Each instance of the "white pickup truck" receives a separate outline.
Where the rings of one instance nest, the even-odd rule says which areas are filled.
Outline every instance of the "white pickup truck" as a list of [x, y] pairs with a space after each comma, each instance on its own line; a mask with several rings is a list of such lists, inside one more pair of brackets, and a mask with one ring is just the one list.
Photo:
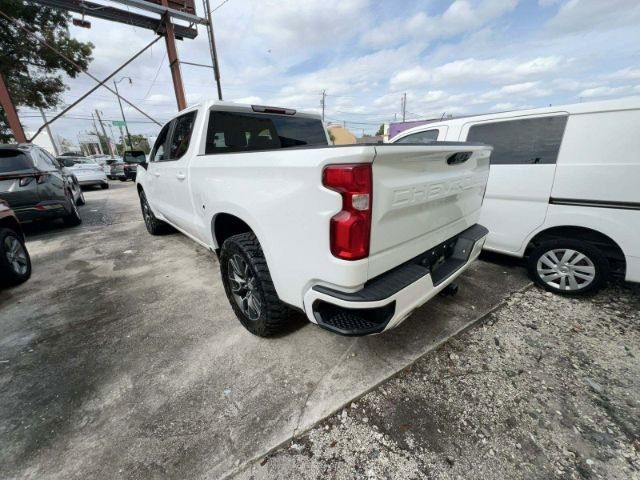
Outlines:
[[363, 145], [331, 146], [320, 116], [288, 109], [210, 101], [185, 110], [162, 128], [148, 160], [138, 169], [137, 184], [145, 224], [150, 234], [159, 234], [169, 225], [218, 254], [224, 287], [234, 312], [244, 327], [254, 334], [267, 337], [284, 329], [291, 308], [303, 311], [311, 322], [341, 335], [363, 335], [379, 333], [397, 326], [417, 308], [446, 287], [479, 255], [488, 231], [478, 223], [489, 171], [490, 147], [480, 144], [439, 142], [431, 145]]

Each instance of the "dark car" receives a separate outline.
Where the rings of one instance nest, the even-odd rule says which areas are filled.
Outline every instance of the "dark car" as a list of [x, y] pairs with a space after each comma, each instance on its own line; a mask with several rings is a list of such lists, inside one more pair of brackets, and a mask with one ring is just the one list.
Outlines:
[[118, 178], [122, 181], [126, 181], [130, 179], [134, 181], [136, 180], [137, 168], [139, 164], [146, 162], [146, 155], [144, 151], [138, 150], [131, 150], [129, 151], [125, 151], [123, 158], [123, 171], [124, 175]]
[[18, 284], [27, 281], [31, 274], [31, 264], [30, 257], [26, 248], [23, 234], [19, 223], [16, 216], [5, 201], [0, 200], [0, 285], [7, 286], [17, 285]]
[[47, 152], [41, 148], [30, 144], [0, 145], [0, 199], [5, 200], [13, 210], [20, 222], [43, 219], [62, 218], [68, 226], [78, 225], [82, 222], [74, 197], [73, 188], [59, 163]]

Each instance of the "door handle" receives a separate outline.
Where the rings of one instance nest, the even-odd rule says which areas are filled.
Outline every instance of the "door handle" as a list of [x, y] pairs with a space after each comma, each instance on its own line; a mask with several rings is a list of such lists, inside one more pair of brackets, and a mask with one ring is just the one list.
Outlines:
[[180, 172], [176, 174], [176, 178], [179, 180], [183, 180], [187, 177], [186, 176], [184, 173]]
[[160, 173], [155, 171], [153, 173], [154, 176], [159, 177], [160, 175]]

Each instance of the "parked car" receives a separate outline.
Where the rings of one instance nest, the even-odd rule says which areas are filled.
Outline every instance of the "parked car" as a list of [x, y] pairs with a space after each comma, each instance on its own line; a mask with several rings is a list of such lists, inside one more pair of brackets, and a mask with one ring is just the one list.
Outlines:
[[531, 276], [538, 285], [553, 292], [569, 294], [582, 294], [596, 291], [605, 284], [609, 275], [616, 275], [631, 282], [640, 282], [640, 97], [483, 115], [434, 122], [402, 132], [390, 141], [397, 144], [442, 140], [483, 142], [494, 146], [491, 169], [481, 221], [490, 231], [484, 249], [527, 259]]
[[329, 146], [329, 138], [319, 115], [279, 108], [216, 102], [207, 102], [184, 111], [162, 128], [147, 163], [139, 164], [137, 183], [145, 225], [151, 234], [159, 234], [169, 224], [219, 255], [222, 279], [229, 302], [242, 325], [253, 334], [267, 336], [283, 331], [291, 308], [303, 311], [309, 320], [330, 331], [345, 335], [365, 335], [389, 330], [404, 321], [412, 311], [449, 286], [479, 254], [488, 230], [477, 223], [489, 170], [490, 146], [465, 143], [426, 146], [370, 145]]
[[29, 254], [25, 245], [25, 241], [23, 233], [15, 213], [11, 210], [7, 202], [0, 200], [0, 285], [5, 286], [12, 286], [27, 281], [31, 274], [31, 263]]
[[124, 151], [123, 162], [123, 176], [118, 178], [122, 181], [126, 181], [130, 179], [135, 181], [136, 177], [137, 169], [138, 165], [146, 162], [146, 154], [143, 152], [145, 151], [137, 150]]
[[21, 222], [51, 218], [62, 218], [67, 225], [72, 226], [80, 224], [81, 220], [73, 193], [73, 188], [59, 163], [46, 150], [31, 144], [9, 144], [0, 146], [0, 199], [7, 201]]
[[60, 167], [65, 178], [68, 184], [71, 188], [74, 200], [78, 206], [85, 205], [86, 201], [85, 202], [84, 194], [75, 174], [66, 167], [65, 168], [64, 163], [59, 157], [55, 159]]
[[120, 157], [114, 157], [106, 160], [103, 169], [108, 179], [115, 180], [123, 176], [124, 176], [123, 162]]
[[94, 161], [85, 157], [58, 157], [63, 162], [64, 166], [76, 176], [79, 184], [82, 186], [93, 186], [97, 185], [104, 189], [109, 189], [109, 183], [102, 167]]

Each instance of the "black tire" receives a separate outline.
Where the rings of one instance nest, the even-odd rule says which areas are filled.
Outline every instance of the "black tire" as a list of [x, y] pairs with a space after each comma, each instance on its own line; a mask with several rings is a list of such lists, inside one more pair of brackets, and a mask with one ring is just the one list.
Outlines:
[[13, 286], [24, 282], [30, 278], [31, 274], [31, 261], [22, 236], [16, 231], [10, 228], [0, 228], [0, 284], [4, 286]]
[[85, 196], [84, 198], [84, 193], [80, 187], [79, 186], [77, 187], [80, 193], [80, 194], [77, 200], [76, 201], [76, 205], [81, 206], [85, 205], [86, 203]]
[[[530, 276], [536, 284], [551, 292], [567, 295], [582, 295], [595, 293], [606, 285], [610, 270], [610, 266], [608, 260], [600, 250], [590, 244], [577, 240], [568, 239], [546, 241], [536, 247], [530, 254], [528, 260], [528, 268]], [[565, 262], [561, 262], [565, 254], [569, 255], [572, 250], [575, 254]], [[557, 263], [548, 256], [551, 252], [556, 252], [554, 257], [561, 261]], [[586, 277], [591, 277], [590, 282]], [[574, 285], [570, 285], [573, 280]]]
[[125, 178], [120, 178], [118, 179], [122, 182], [126, 182], [128, 180], [125, 176]]
[[[220, 254], [220, 260], [222, 279], [226, 294], [233, 310], [240, 322], [250, 333], [262, 337], [272, 336], [282, 332], [288, 324], [290, 313], [290, 309], [279, 298], [274, 287], [262, 249], [257, 239], [253, 233], [249, 232], [233, 236], [227, 239], [222, 246]], [[238, 264], [238, 259], [242, 259], [244, 266], [245, 284], [252, 287], [241, 287], [242, 283], [234, 282], [230, 277], [230, 272], [234, 271], [233, 263]], [[257, 299], [258, 314], [254, 308], [252, 316], [250, 304], [257, 305], [253, 299]], [[246, 296], [244, 301], [240, 298], [244, 292]], [[247, 306], [248, 314], [241, 304]]]
[[76, 203], [73, 198], [73, 194], [69, 191], [67, 191], [68, 211], [70, 212], [62, 218], [65, 224], [65, 225], [70, 227], [79, 225], [82, 223], [82, 219], [79, 213]]
[[104, 183], [100, 184], [100, 186], [103, 190], [105, 189], [109, 189], [110, 186], [109, 183]]
[[152, 210], [147, 201], [145, 193], [141, 190], [139, 193], [141, 208], [142, 213], [146, 228], [149, 233], [153, 235], [161, 235], [165, 233], [169, 230], [169, 226], [165, 222], [158, 220]]

